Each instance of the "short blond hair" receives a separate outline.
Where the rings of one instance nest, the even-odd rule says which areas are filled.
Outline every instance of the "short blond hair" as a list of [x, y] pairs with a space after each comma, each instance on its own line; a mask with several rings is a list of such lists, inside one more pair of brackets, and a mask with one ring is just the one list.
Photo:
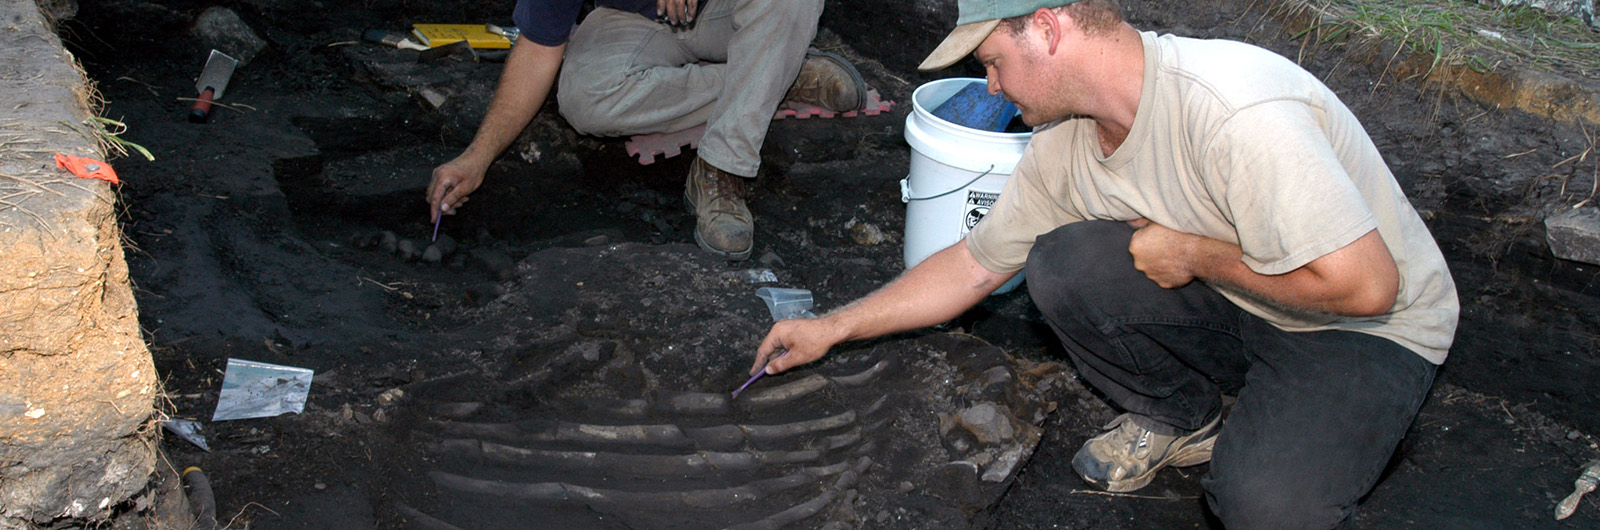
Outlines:
[[[1124, 22], [1123, 14], [1116, 0], [1083, 0], [1055, 8], [1058, 12], [1063, 11], [1072, 16], [1087, 35], [1094, 35], [1106, 32], [1118, 26]], [[1001, 21], [1008, 34], [1014, 36], [1023, 32], [1032, 13], [1005, 19]]]

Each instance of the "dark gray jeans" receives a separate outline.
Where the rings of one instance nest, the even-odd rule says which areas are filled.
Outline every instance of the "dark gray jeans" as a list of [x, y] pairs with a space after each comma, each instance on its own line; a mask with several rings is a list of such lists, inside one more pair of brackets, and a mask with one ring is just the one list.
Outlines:
[[1177, 289], [1163, 289], [1134, 268], [1128, 247], [1133, 230], [1122, 222], [1094, 221], [1066, 225], [1038, 238], [1027, 261], [1029, 293], [1063, 343], [1081, 376], [1123, 409], [1164, 423], [1172, 433], [1195, 431], [1222, 412], [1222, 393], [1237, 393], [1238, 399], [1225, 420], [1208, 474], [1201, 479], [1210, 508], [1228, 528], [1333, 528], [1346, 520], [1360, 497], [1370, 490], [1417, 413], [1433, 381], [1436, 367], [1393, 341], [1366, 334], [1345, 331], [1285, 332], [1244, 311], [1200, 281]]

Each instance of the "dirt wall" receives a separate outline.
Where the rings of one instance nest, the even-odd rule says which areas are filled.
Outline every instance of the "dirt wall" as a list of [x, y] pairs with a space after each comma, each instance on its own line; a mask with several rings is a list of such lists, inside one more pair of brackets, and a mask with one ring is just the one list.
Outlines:
[[149, 351], [141, 339], [116, 213], [114, 189], [105, 182], [77, 178], [57, 169], [53, 156], [58, 152], [105, 160], [106, 154], [93, 133], [88, 82], [33, 1], [0, 3], [0, 192], [0, 528], [48, 523], [65, 519], [102, 520], [147, 485], [155, 464], [154, 404], [159, 391]]

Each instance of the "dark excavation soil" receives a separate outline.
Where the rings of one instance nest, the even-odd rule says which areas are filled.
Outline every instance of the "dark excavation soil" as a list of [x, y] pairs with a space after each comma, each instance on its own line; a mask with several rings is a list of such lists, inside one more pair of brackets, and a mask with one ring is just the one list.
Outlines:
[[[156, 155], [117, 159], [123, 215], [142, 322], [170, 400], [170, 415], [204, 422], [209, 453], [169, 435], [162, 446], [171, 467], [202, 466], [216, 487], [220, 517], [231, 528], [660, 528], [762, 527], [831, 528], [1186, 528], [1210, 526], [1198, 482], [1205, 466], [1163, 472], [1149, 488], [1125, 496], [1095, 492], [1070, 471], [1070, 455], [1117, 413], [1077, 381], [1023, 289], [995, 296], [948, 326], [844, 346], [825, 362], [756, 383], [752, 401], [707, 400], [743, 383], [750, 358], [771, 320], [754, 290], [763, 286], [810, 289], [820, 312], [864, 295], [901, 272], [905, 215], [899, 188], [911, 156], [902, 131], [913, 88], [938, 77], [982, 75], [970, 61], [930, 76], [912, 68], [954, 22], [953, 2], [829, 1], [817, 45], [857, 59], [869, 83], [896, 104], [883, 115], [775, 121], [750, 203], [758, 222], [754, 258], [737, 264], [714, 260], [694, 247], [680, 192], [690, 155], [638, 164], [618, 139], [577, 136], [550, 105], [491, 170], [487, 184], [439, 230], [457, 246], [434, 263], [407, 256], [402, 246], [427, 247], [430, 231], [423, 194], [432, 168], [456, 155], [470, 139], [499, 75], [499, 65], [451, 58], [420, 64], [415, 53], [358, 42], [363, 28], [405, 29], [413, 22], [509, 23], [511, 3], [275, 0], [224, 1], [270, 43], [266, 51], [239, 67], [210, 123], [187, 123], [188, 98], [208, 50], [187, 29], [206, 2], [102, 0], [85, 3], [61, 31], [105, 99], [103, 115], [128, 124], [124, 137]], [[1600, 499], [1590, 498], [1565, 522], [1550, 515], [1584, 464], [1598, 455], [1600, 268], [1554, 259], [1544, 241], [1543, 216], [1591, 196], [1600, 155], [1566, 160], [1594, 147], [1593, 131], [1463, 99], [1450, 88], [1384, 76], [1391, 48], [1294, 41], [1270, 1], [1216, 0], [1197, 2], [1124, 2], [1130, 21], [1143, 30], [1250, 41], [1294, 58], [1326, 80], [1359, 115], [1449, 258], [1464, 309], [1456, 343], [1427, 404], [1375, 490], [1354, 513], [1356, 528], [1600, 528]], [[309, 368], [318, 373], [304, 414], [210, 423], [229, 357]], [[701, 477], [703, 468], [623, 456], [676, 454], [687, 443], [702, 450], [754, 455], [761, 465]], [[1003, 443], [963, 438], [952, 417], [978, 404], [999, 404], [1008, 422]], [[572, 463], [598, 451], [625, 464]], [[435, 109], [420, 95], [437, 91], [449, 98]], [[542, 454], [504, 447], [544, 442]], [[752, 426], [781, 426], [798, 432], [779, 435]], [[1020, 453], [1020, 471], [1000, 465]]]

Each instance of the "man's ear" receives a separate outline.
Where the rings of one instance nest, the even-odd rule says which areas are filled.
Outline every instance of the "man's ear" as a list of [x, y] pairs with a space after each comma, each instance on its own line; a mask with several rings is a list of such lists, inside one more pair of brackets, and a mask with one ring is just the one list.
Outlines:
[[1048, 51], [1052, 56], [1056, 52], [1057, 46], [1061, 40], [1065, 24], [1060, 15], [1055, 10], [1048, 8], [1040, 8], [1034, 12], [1031, 18], [1032, 23], [1040, 25], [1048, 44]]

